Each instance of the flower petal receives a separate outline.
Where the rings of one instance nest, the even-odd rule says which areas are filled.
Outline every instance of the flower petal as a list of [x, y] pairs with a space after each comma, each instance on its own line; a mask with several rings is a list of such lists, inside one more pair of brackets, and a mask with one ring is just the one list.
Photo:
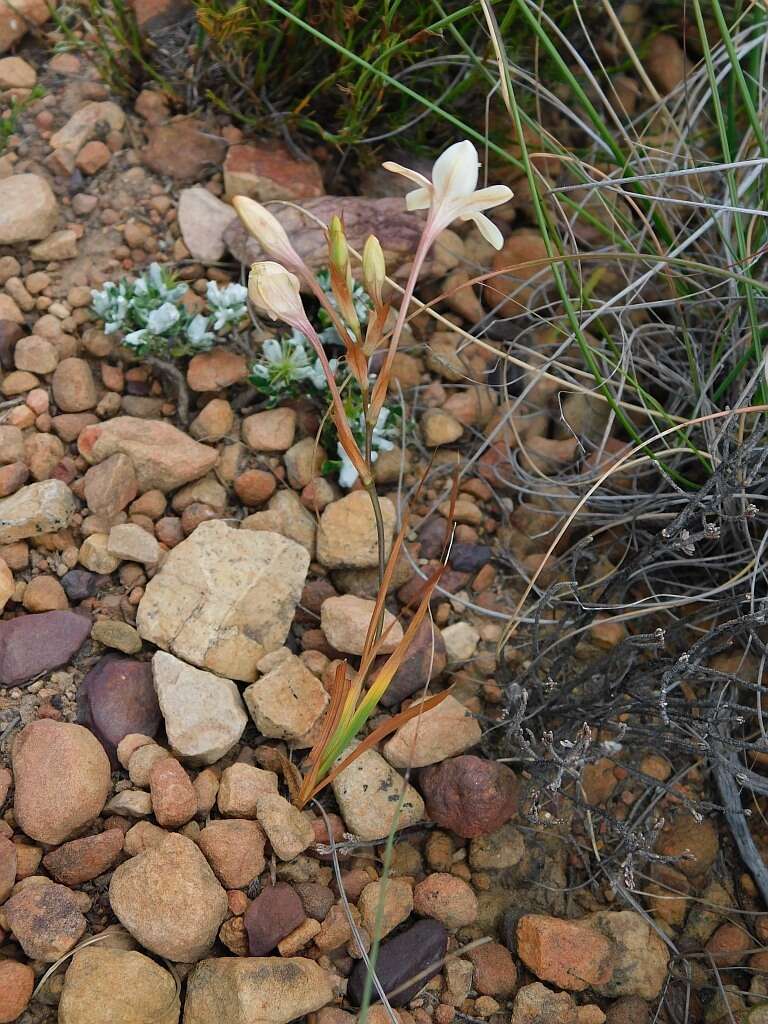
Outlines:
[[484, 239], [496, 249], [500, 251], [503, 246], [503, 237], [497, 226], [487, 217], [480, 212], [461, 219], [471, 219], [475, 224]]
[[431, 206], [433, 194], [433, 190], [431, 186], [426, 186], [407, 193], [406, 197], [406, 208], [410, 211], [427, 209]]
[[430, 186], [429, 179], [422, 174], [393, 161], [385, 161], [382, 165], [384, 169], [394, 173], [402, 175], [418, 185], [423, 186]]
[[478, 212], [501, 205], [514, 196], [512, 190], [503, 185], [494, 185], [476, 191], [464, 201], [462, 215], [466, 217]]
[[438, 158], [433, 167], [432, 180], [437, 201], [449, 200], [472, 194], [477, 184], [479, 163], [477, 151], [468, 139], [451, 146]]

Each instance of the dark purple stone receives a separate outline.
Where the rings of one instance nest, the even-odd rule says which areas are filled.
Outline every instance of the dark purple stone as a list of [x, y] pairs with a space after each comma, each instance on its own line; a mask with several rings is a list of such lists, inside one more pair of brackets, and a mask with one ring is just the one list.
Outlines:
[[160, 726], [161, 714], [153, 684], [151, 664], [109, 653], [97, 662], [82, 681], [78, 694], [78, 720], [92, 730], [107, 751], [114, 769], [118, 765], [116, 754], [117, 745], [128, 734], [137, 733], [153, 737]]
[[[440, 631], [433, 627], [429, 619], [425, 618], [417, 631], [401, 665], [381, 699], [381, 704], [388, 708], [393, 707], [423, 688], [429, 680], [437, 678], [446, 668], [446, 656], [445, 645]], [[381, 658], [377, 667], [387, 659]], [[432, 641], [434, 636], [434, 648]]]
[[[436, 920], [422, 920], [393, 938], [381, 943], [375, 967], [380, 983], [391, 1004], [396, 1007], [404, 1006], [434, 977], [441, 972], [447, 947], [448, 934], [444, 926]], [[349, 979], [347, 995], [351, 1003], [360, 1006], [362, 999], [367, 971], [365, 962], [359, 959]], [[378, 997], [375, 988], [372, 988], [372, 1001], [377, 1001]]]
[[284, 882], [279, 882], [272, 886], [267, 886], [251, 903], [243, 917], [248, 936], [250, 956], [267, 956], [281, 940], [302, 924], [306, 917], [301, 899], [292, 887]]
[[78, 612], [68, 611], [50, 611], [42, 613], [29, 614], [0, 622], [0, 686], [10, 687], [23, 685], [42, 673], [61, 667], [72, 660], [90, 634], [91, 626], [91, 617]]
[[451, 547], [450, 562], [453, 569], [463, 572], [475, 573], [492, 559], [492, 549], [486, 545], [463, 543], [456, 543]]
[[[446, 541], [447, 521], [441, 516], [430, 516], [419, 528], [418, 535], [420, 546], [419, 553], [422, 558], [435, 559], [441, 557]], [[450, 530], [447, 535], [450, 536]]]
[[72, 569], [63, 576], [60, 581], [70, 601], [78, 602], [93, 596], [101, 586], [105, 585], [111, 578], [107, 575], [102, 575], [79, 569]]

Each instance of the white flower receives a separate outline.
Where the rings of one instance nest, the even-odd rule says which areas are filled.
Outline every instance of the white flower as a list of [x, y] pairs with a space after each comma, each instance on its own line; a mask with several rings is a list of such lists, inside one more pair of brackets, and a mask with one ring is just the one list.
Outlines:
[[337, 443], [337, 450], [341, 466], [338, 477], [339, 485], [344, 488], [348, 489], [352, 487], [358, 478], [359, 474], [346, 452], [340, 443]]
[[503, 239], [499, 229], [481, 212], [507, 202], [513, 194], [507, 186], [502, 185], [490, 186], [476, 191], [479, 161], [477, 151], [471, 141], [465, 140], [451, 146], [438, 158], [433, 166], [431, 181], [420, 173], [390, 161], [383, 163], [384, 168], [404, 176], [420, 186], [406, 195], [406, 203], [408, 210], [430, 209], [435, 221], [435, 229], [438, 233], [456, 219], [473, 221], [484, 238], [498, 250], [502, 247]]
[[372, 447], [387, 451], [392, 450], [395, 446], [393, 442], [386, 436], [386, 422], [390, 415], [391, 410], [386, 407], [382, 407], [380, 411], [375, 425], [372, 432]]
[[166, 302], [156, 309], [152, 310], [147, 318], [147, 327], [150, 332], [154, 334], [161, 334], [176, 324], [180, 317], [180, 312], [178, 308], [170, 302]]
[[[328, 382], [321, 363], [319, 359], [316, 359], [307, 376], [312, 385], [318, 390], [323, 390], [328, 388]], [[335, 377], [338, 365], [338, 360], [334, 358], [329, 360], [329, 366]]]
[[200, 348], [205, 347], [214, 341], [214, 335], [207, 330], [208, 326], [208, 318], [198, 313], [190, 322], [186, 329], [187, 341], [194, 347]]
[[210, 281], [207, 286], [206, 295], [209, 305], [214, 312], [214, 330], [219, 331], [229, 324], [238, 322], [245, 314], [247, 310], [246, 303], [248, 293], [245, 287], [236, 283], [231, 283], [222, 289], [216, 282]]
[[123, 344], [129, 347], [138, 348], [150, 339], [150, 333], [145, 329], [141, 329], [125, 335], [123, 339]]

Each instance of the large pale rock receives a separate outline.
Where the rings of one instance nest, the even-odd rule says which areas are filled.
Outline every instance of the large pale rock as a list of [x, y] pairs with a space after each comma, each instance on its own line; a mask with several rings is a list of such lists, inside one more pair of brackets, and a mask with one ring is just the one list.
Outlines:
[[285, 1024], [320, 1009], [332, 1001], [334, 995], [331, 976], [313, 961], [300, 957], [229, 957], [204, 960], [195, 967], [188, 979], [183, 1024], [256, 1024]]
[[199, 443], [165, 421], [123, 416], [87, 427], [78, 436], [78, 447], [83, 456], [91, 464], [99, 463], [118, 452], [131, 458], [141, 493], [157, 488], [165, 493], [203, 476], [212, 468], [218, 458], [216, 450]]
[[282, 646], [288, 633], [309, 566], [309, 556], [304, 547], [274, 533], [237, 530], [222, 521], [203, 522], [190, 537], [172, 549], [162, 567], [147, 586], [137, 612], [137, 628], [143, 638], [193, 664], [229, 678], [250, 681], [255, 678], [257, 663], [265, 654]]
[[192, 257], [205, 263], [217, 262], [223, 258], [226, 247], [223, 236], [226, 229], [237, 216], [233, 208], [220, 200], [207, 189], [200, 186], [181, 190], [178, 207], [178, 221], [183, 240]]
[[41, 718], [29, 724], [16, 737], [12, 752], [12, 765], [15, 783], [14, 812], [19, 826], [29, 837], [51, 845], [63, 842], [100, 814], [108, 795], [111, 781], [109, 760], [101, 744], [88, 730], [78, 725]]
[[96, 945], [82, 950], [75, 955], [66, 973], [58, 1011], [58, 1024], [138, 1024], [178, 1024], [180, 1005], [175, 981], [171, 974], [150, 958], [138, 952]]
[[211, 947], [228, 910], [226, 894], [197, 846], [188, 838], [173, 832], [163, 842], [149, 848], [118, 867], [112, 877], [109, 894], [112, 909], [125, 928], [148, 950], [173, 961], [192, 963], [204, 956]]
[[329, 702], [329, 695], [318, 678], [311, 673], [300, 659], [284, 648], [267, 656], [259, 662], [259, 670], [266, 673], [244, 691], [243, 697], [259, 732], [264, 736], [283, 739], [298, 747], [311, 746], [313, 741], [309, 735]]
[[61, 480], [51, 479], [27, 485], [8, 497], [0, 500], [0, 544], [8, 544], [45, 533], [51, 533], [67, 527], [77, 509], [77, 504], [71, 491]]
[[[58, 203], [46, 179], [34, 174], [18, 174], [0, 180], [0, 245], [14, 245], [21, 242], [43, 239], [53, 231], [58, 217]], [[0, 41], [2, 38], [3, 0], [0, 0]]]
[[[317, 536], [317, 558], [327, 568], [366, 568], [378, 565], [378, 544], [376, 524], [370, 499], [364, 491], [357, 491], [327, 505], [321, 516]], [[385, 549], [387, 556], [391, 547], [395, 521], [395, 507], [389, 499], [381, 497], [380, 501], [385, 533]]]
[[237, 686], [230, 680], [193, 667], [165, 652], [159, 650], [152, 659], [152, 669], [156, 693], [165, 722], [168, 739], [175, 753], [193, 766], [212, 764], [228, 753], [241, 737], [248, 721], [248, 717]]
[[385, 758], [398, 769], [422, 767], [439, 762], [462, 753], [479, 742], [482, 732], [478, 721], [461, 703], [449, 694], [439, 705], [413, 718], [395, 732], [385, 745], [383, 751]]
[[[424, 803], [417, 791], [374, 750], [367, 750], [358, 757], [333, 780], [332, 787], [342, 815], [349, 831], [366, 840], [380, 839], [388, 835], [394, 823], [400, 829], [419, 822], [424, 816]], [[400, 807], [400, 800], [404, 788], [405, 794]]]

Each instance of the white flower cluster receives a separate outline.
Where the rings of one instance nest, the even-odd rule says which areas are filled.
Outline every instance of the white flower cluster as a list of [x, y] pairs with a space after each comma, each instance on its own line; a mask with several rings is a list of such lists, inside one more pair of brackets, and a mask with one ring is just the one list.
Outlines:
[[[326, 390], [327, 384], [319, 359], [312, 360], [307, 349], [308, 341], [300, 332], [293, 330], [291, 335], [283, 339], [269, 338], [263, 342], [261, 356], [251, 367], [251, 380], [263, 394], [267, 394], [275, 405], [281, 398], [299, 394], [298, 385], [306, 381], [318, 391]], [[338, 361], [333, 358], [329, 361], [334, 374], [337, 368]]]
[[236, 324], [247, 314], [247, 288], [234, 283], [222, 288], [214, 281], [208, 283], [206, 294], [209, 314], [190, 314], [182, 300], [189, 288], [154, 262], [146, 272], [133, 281], [107, 282], [102, 289], [92, 291], [92, 309], [105, 325], [105, 334], [123, 332], [123, 343], [141, 355], [157, 354], [177, 357], [211, 349], [216, 339], [216, 333]]

